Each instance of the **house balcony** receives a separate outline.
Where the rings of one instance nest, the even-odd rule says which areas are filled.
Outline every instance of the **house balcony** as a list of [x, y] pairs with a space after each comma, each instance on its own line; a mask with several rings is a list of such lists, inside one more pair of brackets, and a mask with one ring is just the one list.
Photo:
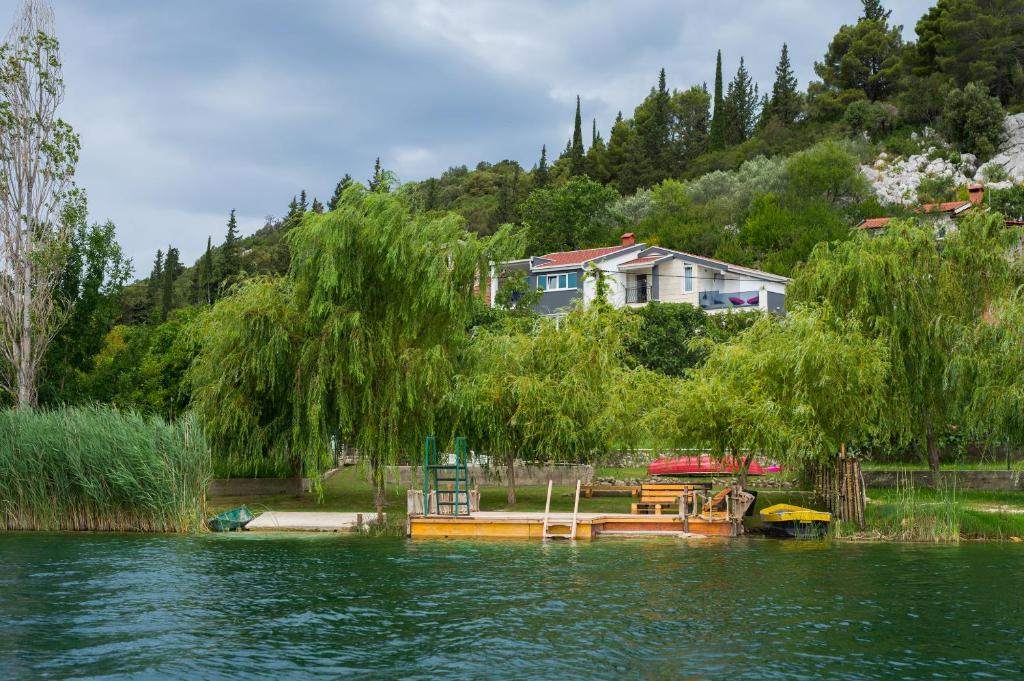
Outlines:
[[625, 301], [627, 305], [640, 305], [645, 304], [653, 300], [652, 295], [652, 285], [648, 282], [626, 287], [625, 292]]
[[748, 310], [760, 308], [763, 302], [761, 298], [766, 294], [757, 290], [738, 292], [725, 292], [714, 290], [706, 290], [699, 293], [699, 306], [706, 311], [717, 311], [731, 309]]

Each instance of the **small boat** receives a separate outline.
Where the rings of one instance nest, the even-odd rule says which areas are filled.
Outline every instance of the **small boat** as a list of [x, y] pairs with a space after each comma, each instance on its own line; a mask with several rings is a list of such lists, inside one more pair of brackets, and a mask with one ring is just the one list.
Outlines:
[[[740, 472], [741, 462], [735, 461], [731, 456], [718, 460], [706, 454], [695, 456], [663, 457], [648, 465], [648, 474], [654, 476], [660, 475], [677, 476], [708, 475], [735, 475]], [[765, 475], [765, 469], [756, 461], [751, 461], [748, 467], [748, 475], [753, 476]]]
[[244, 530], [247, 524], [252, 521], [255, 517], [245, 504], [236, 508], [225, 511], [212, 517], [207, 520], [207, 525], [210, 530], [216, 532], [238, 531]]
[[788, 504], [775, 504], [760, 511], [761, 518], [766, 524], [771, 532], [778, 535], [800, 539], [817, 538], [824, 537], [827, 533], [828, 524], [831, 520], [831, 513], [824, 512]]

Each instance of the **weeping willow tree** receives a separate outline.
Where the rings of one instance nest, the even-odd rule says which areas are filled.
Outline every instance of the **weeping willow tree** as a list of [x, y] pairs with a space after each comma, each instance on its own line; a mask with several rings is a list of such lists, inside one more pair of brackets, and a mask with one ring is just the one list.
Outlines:
[[372, 471], [378, 516], [383, 513], [385, 466], [414, 451], [424, 434], [432, 431], [437, 409], [453, 375], [453, 360], [471, 311], [474, 286], [486, 260], [506, 246], [500, 238], [486, 245], [467, 232], [460, 216], [413, 216], [403, 195], [353, 185], [343, 193], [332, 212], [308, 215], [287, 237], [293, 263], [286, 279], [252, 281], [215, 305], [200, 327], [201, 351], [191, 374], [195, 392], [194, 403], [214, 450], [244, 463], [285, 457], [299, 471], [315, 477], [334, 441], [354, 443]]
[[860, 234], [848, 242], [819, 244], [788, 290], [792, 302], [828, 302], [839, 315], [853, 317], [866, 337], [879, 340], [885, 346], [890, 366], [887, 374], [888, 404], [882, 415], [894, 442], [899, 445], [924, 444], [927, 462], [933, 471], [939, 471], [941, 436], [955, 426], [959, 417], [957, 400], [951, 399], [946, 377], [961, 340], [982, 320], [992, 301], [1004, 295], [1010, 280], [1010, 267], [1001, 238], [1003, 223], [997, 216], [980, 214], [964, 219], [944, 241], [937, 241], [933, 230], [910, 221], [893, 222], [883, 235]]
[[832, 463], [842, 443], [868, 442], [878, 435], [878, 415], [885, 403], [885, 379], [887, 367], [884, 345], [863, 335], [856, 320], [840, 318], [827, 305], [797, 308], [784, 318], [764, 316], [730, 342], [711, 346], [707, 362], [675, 387], [674, 395], [648, 417], [665, 426], [662, 431], [675, 446], [708, 448], [717, 457], [729, 455], [740, 464], [740, 484], [745, 486], [747, 469], [754, 454], [769, 456], [796, 468]]
[[245, 281], [192, 323], [187, 330], [199, 350], [186, 376], [192, 387], [192, 411], [198, 415], [208, 443], [215, 455], [216, 469], [235, 475], [257, 476], [284, 470], [299, 478], [305, 473], [319, 470], [323, 449], [302, 449], [294, 444], [298, 350], [303, 340], [294, 305], [293, 287], [289, 280], [278, 278], [258, 278]]
[[970, 434], [980, 442], [1019, 449], [1024, 448], [1024, 289], [1019, 289], [1014, 295], [994, 304], [983, 322], [961, 340], [961, 344], [949, 371], [949, 385], [957, 387], [959, 400]]
[[620, 312], [576, 309], [561, 320], [540, 319], [532, 329], [513, 324], [493, 330], [478, 329], [466, 348], [462, 367], [447, 401], [456, 426], [469, 435], [474, 448], [492, 455], [506, 466], [508, 504], [516, 501], [515, 461], [525, 459], [562, 462], [581, 462], [632, 435], [624, 425], [634, 423], [624, 414], [640, 404], [631, 398], [613, 407], [611, 403], [615, 394], [622, 395], [637, 379], [624, 365], [624, 339], [636, 321]]

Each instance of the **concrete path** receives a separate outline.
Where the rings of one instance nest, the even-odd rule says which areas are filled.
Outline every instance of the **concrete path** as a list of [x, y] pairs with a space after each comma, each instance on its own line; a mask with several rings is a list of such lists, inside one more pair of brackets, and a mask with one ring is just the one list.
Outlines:
[[280, 531], [284, 530], [301, 531], [352, 531], [356, 529], [358, 518], [361, 514], [364, 523], [375, 519], [375, 512], [358, 513], [352, 512], [281, 512], [269, 511], [261, 514], [247, 525], [247, 530], [262, 531]]

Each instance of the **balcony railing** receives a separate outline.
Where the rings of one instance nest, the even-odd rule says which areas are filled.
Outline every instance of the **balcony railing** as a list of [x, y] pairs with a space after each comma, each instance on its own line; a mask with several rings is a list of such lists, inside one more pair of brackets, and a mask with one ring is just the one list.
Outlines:
[[651, 299], [651, 284], [641, 284], [626, 287], [626, 304], [643, 304], [648, 303]]

